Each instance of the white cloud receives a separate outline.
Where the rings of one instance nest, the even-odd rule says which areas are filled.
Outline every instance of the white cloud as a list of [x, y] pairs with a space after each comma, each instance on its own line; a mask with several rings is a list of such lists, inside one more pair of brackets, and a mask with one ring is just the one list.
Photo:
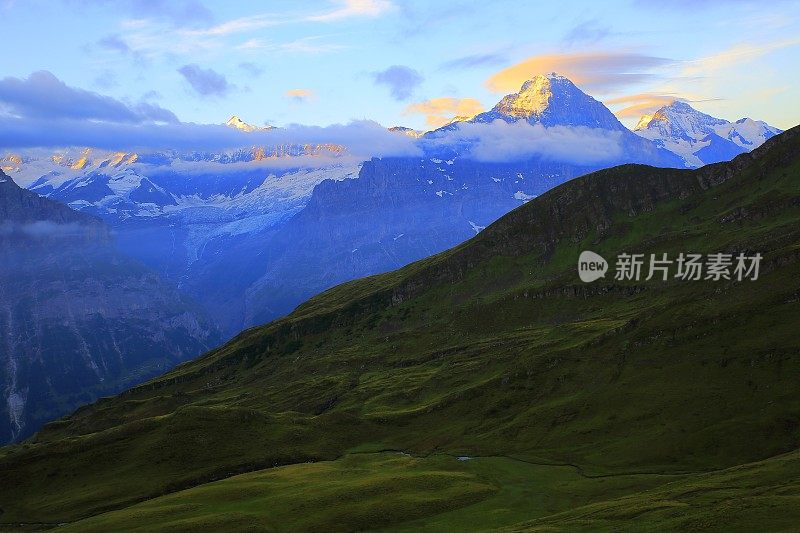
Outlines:
[[443, 132], [431, 142], [435, 146], [467, 146], [467, 152], [464, 157], [486, 162], [501, 162], [521, 160], [538, 157], [548, 160], [587, 165], [598, 164], [615, 160], [622, 155], [621, 132], [613, 132], [581, 126], [561, 126], [545, 127], [539, 124], [530, 124], [524, 121], [509, 123], [499, 120], [489, 123], [459, 123], [456, 128]]
[[718, 53], [685, 62], [682, 74], [686, 76], [706, 76], [717, 71], [733, 66], [739, 66], [743, 63], [757, 59], [770, 52], [784, 48], [800, 45], [800, 39], [795, 38], [760, 44], [744, 43], [733, 46]]
[[24, 119], [0, 116], [0, 147], [7, 149], [45, 147], [88, 147], [112, 150], [145, 151], [161, 150], [194, 151], [220, 151], [257, 146], [320, 144], [343, 145], [351, 156], [367, 159], [373, 156], [412, 156], [422, 154], [413, 139], [390, 132], [379, 124], [371, 121], [354, 121], [350, 123], [325, 126], [290, 125], [282, 128], [244, 132], [222, 125], [184, 123], [170, 124], [131, 124], [70, 120]]
[[[230, 48], [241, 50], [280, 51], [311, 53], [335, 51], [344, 47], [338, 45], [316, 43], [323, 36], [310, 36], [283, 43], [277, 43], [259, 36], [259, 30], [282, 25], [344, 21], [351, 18], [372, 18], [380, 16], [396, 8], [390, 0], [341, 0], [335, 2], [335, 8], [322, 12], [306, 12], [264, 13], [228, 20], [208, 27], [176, 28], [170, 27], [166, 22], [158, 18], [140, 19], [128, 19], [122, 22], [123, 35], [117, 38], [137, 54], [146, 57], [168, 54], [186, 54]], [[238, 38], [238, 43], [232, 40]]]
[[356, 17], [377, 17], [395, 9], [394, 4], [389, 0], [341, 0], [337, 2], [341, 7], [320, 15], [313, 15], [306, 18], [311, 21], [327, 22]]
[[346, 46], [330, 43], [322, 43], [318, 41], [326, 36], [312, 36], [281, 43], [268, 41], [263, 39], [255, 38], [250, 39], [234, 47], [238, 50], [263, 52], [267, 51], [272, 52], [278, 51], [282, 52], [303, 53], [311, 54], [332, 52], [344, 49]]
[[209, 36], [218, 36], [251, 31], [287, 23], [290, 19], [277, 14], [262, 14], [234, 19], [203, 29], [191, 30], [184, 32], [186, 35]]

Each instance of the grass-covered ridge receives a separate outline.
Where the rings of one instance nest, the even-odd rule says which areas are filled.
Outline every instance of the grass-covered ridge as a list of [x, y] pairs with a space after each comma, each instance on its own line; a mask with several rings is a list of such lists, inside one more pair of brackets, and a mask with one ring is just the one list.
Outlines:
[[[668, 511], [642, 511], [640, 526], [680, 528], [689, 513], [705, 513], [701, 491], [665, 492], [748, 463], [752, 488], [784, 486], [769, 503], [779, 510], [796, 501], [796, 460], [787, 460], [800, 445], [799, 338], [800, 308], [800, 138], [795, 128], [729, 163], [684, 172], [631, 165], [595, 173], [569, 182], [519, 208], [461, 246], [390, 273], [348, 283], [319, 295], [282, 320], [243, 333], [229, 344], [125, 394], [100, 401], [48, 426], [31, 442], [0, 450], [0, 521], [11, 524], [70, 522], [96, 516], [80, 524], [99, 528], [123, 519], [149, 530], [172, 519], [201, 524], [227, 513], [247, 521], [256, 506], [263, 528], [292, 529], [330, 527], [334, 520], [343, 529], [412, 526], [421, 520], [433, 527], [616, 527], [642, 509], [677, 501]], [[578, 254], [588, 248], [610, 259], [620, 252], [762, 252], [762, 276], [757, 282], [615, 282], [611, 277], [583, 285], [575, 273]], [[322, 503], [298, 507], [280, 483], [319, 493]], [[417, 513], [392, 513], [388, 501], [420, 497]], [[337, 503], [354, 487], [365, 490], [365, 508]], [[341, 486], [328, 487], [314, 468], [330, 468], [344, 475]], [[385, 469], [397, 469], [398, 493], [386, 492], [380, 481]], [[253, 501], [234, 502], [240, 480]], [[751, 493], [730, 494], [731, 505]], [[474, 461], [457, 462], [457, 455], [478, 456]], [[446, 502], [432, 493], [452, 494]]]

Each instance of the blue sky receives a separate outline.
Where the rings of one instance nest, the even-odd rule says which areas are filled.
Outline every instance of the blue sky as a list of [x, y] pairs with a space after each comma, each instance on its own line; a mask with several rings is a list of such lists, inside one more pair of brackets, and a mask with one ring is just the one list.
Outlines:
[[[785, 129], [800, 123], [800, 5], [796, 2], [713, 1], [709, 0], [577, 2], [346, 0], [252, 2], [183, 0], [0, 0], [4, 43], [0, 56], [0, 81], [18, 81], [23, 92], [32, 73], [45, 70], [66, 86], [113, 98], [146, 118], [172, 115], [182, 122], [221, 123], [234, 113], [250, 123], [325, 125], [369, 118], [387, 126], [400, 124], [426, 130], [453, 116], [491, 107], [525, 77], [554, 70], [572, 78], [582, 89], [608, 104], [631, 127], [639, 115], [675, 98], [685, 98], [702, 111], [731, 120], [749, 116]], [[33, 100], [26, 112], [35, 113]]]

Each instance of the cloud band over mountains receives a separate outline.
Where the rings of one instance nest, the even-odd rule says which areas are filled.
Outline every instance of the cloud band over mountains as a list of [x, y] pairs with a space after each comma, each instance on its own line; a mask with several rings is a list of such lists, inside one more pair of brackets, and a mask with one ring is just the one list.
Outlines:
[[545, 127], [540, 124], [531, 124], [525, 121], [509, 122], [497, 120], [490, 123], [459, 123], [456, 128], [443, 132], [429, 142], [437, 146], [458, 146], [466, 148], [466, 152], [462, 157], [483, 162], [508, 162], [534, 158], [581, 165], [592, 165], [616, 160], [622, 155], [621, 132], [615, 132], [582, 126], [559, 126]]
[[88, 147], [112, 150], [140, 150], [219, 151], [256, 146], [269, 146], [291, 144], [338, 144], [346, 146], [350, 152], [364, 157], [396, 155], [416, 155], [420, 152], [411, 139], [391, 132], [373, 121], [355, 121], [348, 124], [337, 124], [323, 127], [295, 125], [264, 131], [244, 132], [222, 125], [184, 123], [168, 124], [130, 124], [67, 120], [24, 119], [5, 117], [0, 117], [0, 146], [9, 149], [43, 147]]
[[0, 147], [7, 149], [85, 147], [112, 150], [153, 151], [167, 150], [188, 151], [221, 151], [258, 146], [271, 146], [293, 144], [333, 144], [345, 146], [351, 156], [367, 159], [371, 157], [421, 157], [425, 147], [468, 146], [462, 157], [485, 162], [514, 161], [537, 157], [549, 160], [581, 164], [595, 164], [613, 160], [621, 154], [620, 139], [606, 131], [583, 127], [556, 126], [547, 128], [522, 121], [510, 124], [500, 120], [487, 124], [461, 123], [455, 129], [421, 141], [388, 130], [376, 122], [359, 121], [322, 127], [296, 125], [264, 131], [244, 132], [226, 126], [185, 123], [171, 124], [117, 124], [69, 120], [53, 121], [39, 119], [27, 120], [0, 117]]
[[[522, 121], [508, 123], [501, 120], [488, 124], [462, 122], [450, 130], [436, 133], [420, 140], [390, 131], [376, 122], [364, 120], [326, 126], [289, 125], [284, 127], [246, 132], [222, 125], [181, 123], [172, 112], [150, 103], [129, 104], [111, 97], [68, 86], [50, 73], [34, 72], [28, 79], [6, 78], [0, 81], [0, 149], [88, 147], [116, 151], [206, 151], [217, 152], [261, 146], [328, 144], [345, 146], [349, 158], [362, 158], [394, 156], [422, 157], [426, 149], [451, 145], [463, 148], [462, 157], [480, 161], [512, 161], [535, 157], [579, 164], [594, 164], [615, 159], [620, 153], [619, 139], [608, 132], [582, 127], [555, 126], [547, 128]], [[427, 107], [414, 112], [435, 113], [442, 108], [472, 114], [481, 109], [477, 100], [429, 101]]]

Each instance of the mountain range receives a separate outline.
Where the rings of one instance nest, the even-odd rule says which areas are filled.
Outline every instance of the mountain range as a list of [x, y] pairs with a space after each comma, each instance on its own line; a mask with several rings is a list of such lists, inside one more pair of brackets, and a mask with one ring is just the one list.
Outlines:
[[[82, 151], [53, 154], [33, 153], [6, 157], [5, 167], [31, 190], [101, 218], [113, 228], [121, 251], [139, 260], [203, 304], [227, 336], [288, 313], [303, 300], [339, 282], [389, 270], [462, 242], [507, 212], [563, 182], [587, 172], [623, 163], [639, 163], [667, 167], [693, 167], [710, 158], [735, 155], [756, 146], [778, 130], [764, 125], [760, 134], [752, 134], [749, 121], [723, 131], [721, 120], [715, 119], [721, 138], [711, 147], [704, 140], [682, 141], [686, 129], [697, 137], [706, 116], [677, 103], [631, 133], [606, 107], [562, 76], [554, 74], [533, 77], [516, 93], [505, 96], [491, 111], [453, 121], [445, 127], [424, 134], [402, 127], [393, 131], [414, 138], [425, 155], [421, 157], [386, 157], [365, 163], [345, 157], [346, 149], [333, 145], [256, 147], [221, 153], [198, 152], [114, 153]], [[297, 155], [333, 154], [315, 167], [291, 165]], [[509, 143], [522, 148], [522, 156], [510, 157], [495, 148]], [[226, 124], [245, 132], [259, 129], [234, 116]], [[280, 166], [262, 167], [262, 161], [280, 161]], [[688, 142], [699, 156], [682, 148]], [[576, 156], [594, 146], [588, 157]]]
[[[459, 530], [621, 530], [792, 530], [800, 519], [800, 399], [796, 393], [800, 367], [796, 328], [800, 313], [800, 126], [773, 137], [751, 152], [694, 170], [627, 164], [591, 173], [552, 188], [511, 211], [463, 243], [401, 269], [338, 285], [303, 303], [285, 317], [242, 333], [225, 345], [123, 394], [103, 399], [45, 427], [29, 442], [0, 450], [0, 517], [5, 524], [58, 524], [63, 531], [138, 529]], [[587, 249], [611, 260], [623, 252], [659, 257], [687, 253], [762, 256], [756, 279], [617, 279], [610, 275], [589, 284], [578, 279], [578, 257]], [[377, 196], [404, 163], [384, 160], [365, 163], [360, 178], [318, 185], [325, 195], [364, 182]], [[327, 214], [314, 192], [309, 213]]]

